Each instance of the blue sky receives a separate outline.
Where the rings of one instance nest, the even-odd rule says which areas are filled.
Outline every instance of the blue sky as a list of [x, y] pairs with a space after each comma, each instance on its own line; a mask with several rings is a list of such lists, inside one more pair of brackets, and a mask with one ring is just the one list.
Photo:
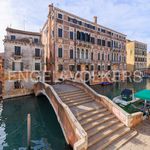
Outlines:
[[43, 26], [48, 14], [48, 5], [54, 2], [54, 6], [55, 6], [92, 21], [94, 15], [98, 16], [98, 23], [105, 26], [126, 34], [128, 39], [134, 40], [138, 40], [144, 42], [148, 44], [148, 50], [150, 47], [150, 29], [149, 31], [150, 23], [150, 0], [93, 0], [52, 0], [54, 1], [48, 0], [0, 0], [0, 51], [3, 51], [3, 43], [2, 39], [4, 39], [4, 35], [6, 34], [5, 30], [7, 26], [14, 28], [16, 28], [34, 31], [39, 31]]

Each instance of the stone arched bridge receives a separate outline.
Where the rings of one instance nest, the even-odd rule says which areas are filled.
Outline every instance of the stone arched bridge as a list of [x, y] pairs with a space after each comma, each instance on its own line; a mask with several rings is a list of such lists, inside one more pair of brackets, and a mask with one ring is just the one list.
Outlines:
[[98, 94], [90, 88], [90, 87], [83, 83], [72, 81], [67, 80], [62, 83], [51, 86], [45, 83], [39, 82], [34, 85], [34, 91], [36, 96], [41, 94], [45, 95], [51, 104], [55, 112], [67, 142], [69, 144], [72, 146], [74, 150], [86, 150], [86, 149], [90, 150], [113, 149], [117, 149], [129, 141], [135, 136], [136, 136], [137, 132], [131, 128], [138, 124], [142, 119], [142, 113], [138, 112], [133, 114], [129, 114], [123, 110], [106, 97]]

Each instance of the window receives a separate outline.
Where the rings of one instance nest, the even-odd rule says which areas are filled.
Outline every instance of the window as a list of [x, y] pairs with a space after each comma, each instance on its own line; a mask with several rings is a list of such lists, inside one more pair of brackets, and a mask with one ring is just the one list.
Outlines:
[[77, 71], [81, 71], [81, 65], [77, 65]]
[[99, 64], [98, 66], [98, 71], [100, 71], [100, 67], [101, 68]]
[[107, 43], [108, 48], [109, 47], [111, 47], [111, 42], [109, 40]]
[[11, 35], [11, 40], [15, 40], [16, 38], [16, 36], [15, 35]]
[[60, 28], [58, 28], [58, 37], [62, 37], [62, 29]]
[[39, 42], [38, 38], [34, 38], [34, 43], [38, 43]]
[[20, 65], [20, 70], [23, 71], [23, 62], [21, 62]]
[[73, 50], [70, 50], [70, 59], [73, 59]]
[[101, 45], [101, 39], [97, 39], [97, 45]]
[[15, 62], [12, 62], [12, 70], [15, 71]]
[[102, 54], [102, 60], [104, 60], [104, 54]]
[[77, 40], [80, 40], [80, 33], [81, 32], [77, 31]]
[[98, 60], [100, 60], [100, 53], [98, 53]]
[[21, 87], [21, 81], [15, 81], [14, 84], [14, 89], [20, 89]]
[[84, 49], [82, 49], [82, 54], [81, 52], [82, 55], [82, 59], [84, 59]]
[[91, 54], [91, 60], [93, 60], [93, 51]]
[[86, 59], [88, 59], [88, 50], [86, 50]]
[[111, 70], [111, 66], [109, 64], [107, 67], [108, 70]]
[[17, 46], [15, 46], [15, 55], [21, 55], [21, 47]]
[[40, 71], [40, 63], [35, 63], [35, 70]]
[[95, 44], [95, 38], [93, 37], [91, 37], [91, 43], [94, 44]]
[[61, 58], [62, 58], [62, 48], [58, 48], [58, 57]]
[[70, 35], [70, 39], [74, 40], [72, 39], [75, 37], [73, 36], [73, 32], [71, 30]]
[[58, 71], [63, 71], [63, 66], [64, 65], [60, 64], [58, 66]]
[[94, 65], [91, 65], [91, 71], [94, 71]]
[[74, 71], [75, 70], [75, 66], [73, 65], [69, 65], [69, 69], [70, 71]]
[[77, 58], [80, 58], [80, 49], [78, 47], [77, 52]]
[[62, 19], [62, 14], [58, 13], [58, 18], [61, 19]]
[[103, 29], [101, 29], [101, 32], [105, 33], [106, 31]]
[[36, 47], [35, 51], [35, 55], [36, 57], [40, 57], [40, 49], [37, 49]]
[[105, 46], [105, 40], [102, 40], [102, 46]]

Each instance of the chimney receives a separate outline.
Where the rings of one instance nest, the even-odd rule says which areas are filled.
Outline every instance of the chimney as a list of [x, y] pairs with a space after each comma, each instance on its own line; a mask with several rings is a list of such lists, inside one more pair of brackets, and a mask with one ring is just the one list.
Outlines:
[[54, 8], [53, 3], [49, 5], [49, 11], [50, 13], [53, 9]]
[[97, 16], [94, 16], [94, 23], [97, 24]]

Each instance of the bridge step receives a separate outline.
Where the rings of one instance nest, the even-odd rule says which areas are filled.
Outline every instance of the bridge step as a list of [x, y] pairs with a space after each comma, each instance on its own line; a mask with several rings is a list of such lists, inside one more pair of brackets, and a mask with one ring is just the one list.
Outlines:
[[77, 106], [83, 104], [93, 102], [93, 100], [91, 99], [87, 100], [83, 100], [85, 101], [76, 102], [71, 104], [68, 104], [69, 107]]
[[114, 115], [110, 114], [109, 115], [104, 118], [103, 118], [96, 120], [89, 124], [84, 125], [84, 129], [87, 131], [100, 125], [105, 123], [106, 122], [111, 121], [111, 120], [116, 118]]
[[113, 119], [115, 120], [109, 120], [109, 122], [104, 122], [106, 123], [101, 124], [98, 126], [87, 131], [89, 139], [92, 135], [93, 136], [99, 132], [106, 129], [110, 129], [108, 128], [116, 124], [120, 123], [118, 119]]
[[72, 104], [79, 102], [81, 102], [91, 100], [91, 98], [87, 97], [89, 98], [85, 98], [74, 100], [75, 99], [68, 101], [64, 101], [67, 105]]
[[91, 118], [86, 119], [81, 121], [80, 122], [82, 126], [90, 123], [96, 120], [111, 114], [109, 111], [106, 111], [102, 113]]
[[123, 128], [121, 127], [117, 129], [113, 132], [107, 136], [102, 138], [102, 139], [94, 144], [93, 144], [87, 148], [89, 149], [87, 150], [104, 150], [105, 149], [115, 141], [119, 139], [125, 135], [130, 132], [130, 129], [126, 127]]
[[80, 121], [87, 118], [91, 117], [100, 113], [107, 111], [107, 109], [106, 108], [102, 108], [98, 110], [96, 110], [87, 114], [82, 115], [77, 119]]
[[83, 90], [72, 85], [68, 85], [66, 84], [61, 87], [60, 86], [62, 85], [54, 86], [56, 90], [56, 91], [63, 102], [70, 107], [70, 109], [74, 114], [77, 119], [83, 128], [86, 132], [88, 136], [88, 150], [104, 150], [102, 149], [108, 150], [117, 149], [130, 140], [135, 136], [136, 136], [137, 132], [135, 131], [130, 130], [130, 128], [128, 128], [122, 123], [120, 121], [117, 117], [102, 104], [96, 102], [91, 95], [90, 95]]
[[70, 94], [85, 93], [84, 91], [80, 90], [72, 90], [74, 91], [62, 92], [58, 92], [59, 95], [66, 96]]
[[118, 123], [116, 126], [116, 124], [112, 126], [108, 129], [108, 128], [105, 130], [99, 132], [98, 131], [96, 135], [89, 137], [88, 136], [88, 140], [89, 142], [88, 147], [91, 147], [93, 144], [95, 147], [96, 143], [100, 143], [100, 141], [108, 137], [115, 132], [119, 130], [124, 128], [124, 125], [122, 123]]
[[138, 134], [137, 131], [133, 130], [132, 130], [127, 134], [123, 135], [123, 136], [118, 138], [117, 140], [113, 141], [113, 143], [109, 143], [108, 147], [106, 146], [105, 145], [105, 150], [107, 147], [107, 150], [118, 149], [120, 148], [129, 141], [133, 138]]
[[74, 101], [80, 99], [85, 99], [90, 97], [86, 95], [78, 95], [80, 96], [66, 98], [66, 97], [61, 96], [61, 97], [63, 101], [64, 102], [65, 102], [69, 101], [74, 100]]

